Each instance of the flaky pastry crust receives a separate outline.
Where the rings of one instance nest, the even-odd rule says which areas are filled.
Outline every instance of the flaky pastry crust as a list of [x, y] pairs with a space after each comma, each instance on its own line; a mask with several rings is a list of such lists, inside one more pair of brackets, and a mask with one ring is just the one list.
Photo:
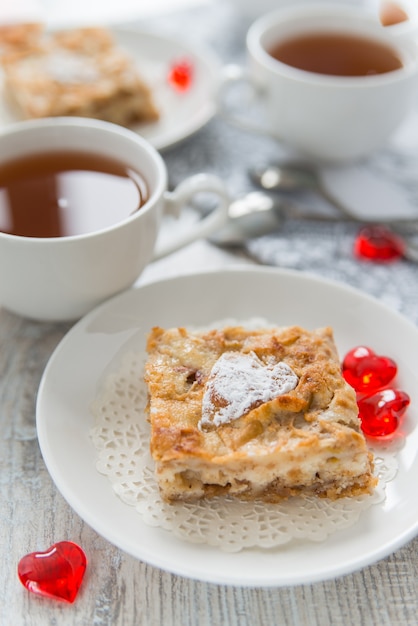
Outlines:
[[5, 94], [22, 119], [62, 116], [79, 116], [96, 118], [127, 126], [137, 123], [157, 121], [159, 115], [150, 89], [139, 74], [136, 64], [130, 56], [116, 44], [110, 32], [106, 28], [86, 27], [48, 33], [44, 32], [25, 40], [22, 34], [20, 46], [18, 32], [13, 40], [12, 32], [8, 31], [8, 52], [1, 59], [4, 76]]
[[[297, 326], [251, 330], [239, 326], [204, 332], [192, 332], [182, 328], [163, 329], [158, 327], [152, 329], [147, 343], [148, 357], [145, 372], [149, 393], [148, 413], [151, 426], [151, 452], [155, 462], [157, 479], [162, 496], [166, 501], [191, 500], [227, 494], [245, 500], [260, 500], [275, 502], [287, 497], [314, 495], [331, 498], [354, 496], [371, 492], [376, 482], [373, 476], [373, 462], [364, 437], [360, 430], [355, 392], [343, 379], [331, 328], [318, 329], [311, 332]], [[276, 384], [273, 374], [278, 363], [286, 365], [297, 378], [293, 388], [264, 401], [253, 385], [266, 373], [269, 384]], [[216, 386], [215, 372], [219, 370], [223, 355], [231, 359], [230, 384]], [[243, 414], [234, 415], [229, 411], [235, 402], [245, 408]], [[246, 376], [240, 368], [238, 356], [249, 369]], [[216, 422], [217, 417], [224, 415], [230, 416]], [[250, 401], [242, 404], [241, 397]]]

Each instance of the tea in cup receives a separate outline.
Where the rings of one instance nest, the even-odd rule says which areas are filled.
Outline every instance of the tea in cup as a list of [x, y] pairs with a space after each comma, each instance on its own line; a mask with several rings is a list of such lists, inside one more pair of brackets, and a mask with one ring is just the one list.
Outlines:
[[[248, 31], [246, 42], [249, 60], [248, 68], [233, 66], [226, 68], [224, 81], [219, 96], [220, 112], [230, 121], [245, 129], [267, 134], [307, 157], [327, 162], [345, 162], [364, 157], [381, 147], [406, 118], [414, 106], [418, 83], [418, 45], [413, 37], [395, 37], [371, 14], [359, 8], [349, 6], [325, 4], [287, 7], [267, 14], [255, 21]], [[260, 107], [260, 122], [255, 122], [243, 110], [237, 111], [228, 104], [227, 95], [231, 85], [243, 81], [250, 84]]]
[[[148, 263], [218, 229], [227, 217], [229, 198], [225, 185], [218, 177], [208, 174], [198, 174], [183, 180], [173, 192], [167, 192], [167, 170], [159, 153], [145, 140], [135, 133], [114, 124], [86, 118], [47, 118], [10, 125], [0, 135], [0, 265], [2, 269], [0, 284], [0, 305], [20, 315], [40, 320], [60, 321], [79, 318], [104, 300], [131, 286]], [[179, 235], [170, 239], [164, 247], [155, 247], [164, 213], [178, 215], [197, 192], [208, 192], [218, 197], [218, 205], [208, 217], [190, 226]]]

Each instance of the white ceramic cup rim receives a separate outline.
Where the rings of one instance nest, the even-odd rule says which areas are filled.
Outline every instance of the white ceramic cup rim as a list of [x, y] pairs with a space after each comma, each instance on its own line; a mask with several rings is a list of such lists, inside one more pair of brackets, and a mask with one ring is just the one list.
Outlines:
[[[290, 7], [283, 7], [268, 13], [257, 19], [249, 28], [246, 40], [248, 51], [255, 60], [273, 74], [279, 75], [296, 81], [318, 85], [354, 88], [371, 88], [377, 85], [395, 83], [417, 73], [418, 67], [418, 44], [411, 38], [395, 38], [368, 13], [359, 8], [340, 5], [332, 5], [328, 3], [309, 6], [301, 5]], [[283, 23], [297, 23], [296, 33], [324, 31], [349, 33], [366, 37], [391, 46], [400, 53], [403, 64], [401, 68], [386, 73], [360, 77], [327, 75], [304, 70], [290, 66], [272, 57], [267, 50], [266, 42], [271, 36], [271, 41], [278, 41], [282, 36], [273, 37], [277, 28]], [[318, 29], [309, 21], [321, 17], [321, 25]], [[329, 26], [325, 23], [330, 20]], [[287, 34], [286, 38], [292, 35]]]
[[[149, 194], [145, 203], [136, 211], [132, 215], [122, 218], [113, 224], [90, 232], [56, 237], [31, 237], [7, 233], [0, 230], [0, 238], [30, 242], [33, 245], [51, 245], [58, 240], [63, 244], [76, 240], [94, 238], [104, 233], [123, 228], [129, 223], [137, 220], [153, 209], [167, 188], [167, 170], [162, 158], [155, 148], [146, 140], [131, 130], [112, 123], [94, 119], [73, 117], [57, 117], [15, 122], [0, 132], [0, 165], [20, 157], [60, 150], [58, 148], [42, 147], [26, 149], [24, 147], [18, 151], [18, 155], [11, 157], [6, 154], [3, 159], [2, 148], [2, 140], [5, 138], [23, 136], [30, 132], [41, 134], [46, 131], [58, 130], [79, 129], [118, 136], [136, 145], [142, 151], [144, 156], [155, 170], [155, 182], [151, 187], [148, 177], [144, 175]], [[73, 150], [92, 153], [103, 154], [120, 162], [120, 158], [113, 156], [110, 144], [108, 148], [100, 152], [93, 146], [88, 150], [75, 147]], [[138, 171], [142, 176], [141, 164], [138, 164]], [[63, 145], [63, 150], [72, 150]], [[133, 169], [135, 165], [130, 165]]]

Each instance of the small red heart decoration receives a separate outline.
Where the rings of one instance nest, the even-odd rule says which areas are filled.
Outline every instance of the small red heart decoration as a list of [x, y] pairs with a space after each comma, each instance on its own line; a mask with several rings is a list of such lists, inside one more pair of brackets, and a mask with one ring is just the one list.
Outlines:
[[388, 385], [395, 377], [397, 373], [397, 365], [390, 357], [376, 355], [374, 351], [365, 346], [358, 346], [347, 353], [343, 361], [342, 368], [343, 377], [357, 392], [368, 393], [378, 390]]
[[359, 416], [361, 423], [361, 428], [365, 434], [374, 437], [384, 437], [393, 434], [398, 427], [399, 419], [402, 417], [410, 403], [410, 397], [404, 392], [396, 389], [388, 388], [358, 400]]
[[361, 229], [356, 237], [354, 245], [354, 252], [357, 257], [364, 259], [379, 262], [388, 262], [396, 260], [404, 256], [405, 248], [405, 244], [401, 237], [384, 226], [378, 225], [372, 225]]
[[189, 60], [185, 59], [180, 59], [172, 64], [169, 71], [167, 78], [169, 84], [177, 91], [182, 92], [186, 92], [192, 85], [194, 69], [192, 64]]
[[87, 560], [84, 552], [79, 546], [71, 542], [64, 541], [53, 544], [46, 552], [34, 552], [26, 555], [18, 563], [18, 575], [21, 582], [29, 591], [42, 596], [64, 600], [71, 603], [75, 600], [84, 576], [87, 564]]

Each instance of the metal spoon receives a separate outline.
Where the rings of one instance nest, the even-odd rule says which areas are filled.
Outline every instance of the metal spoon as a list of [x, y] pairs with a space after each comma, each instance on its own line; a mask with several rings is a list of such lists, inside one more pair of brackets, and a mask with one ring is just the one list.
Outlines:
[[380, 224], [392, 229], [396, 229], [400, 234], [409, 235], [418, 233], [418, 218], [382, 219], [373, 218], [364, 219], [353, 214], [348, 207], [338, 201], [322, 183], [320, 176], [312, 166], [303, 162], [287, 162], [280, 164], [271, 164], [255, 166], [249, 170], [251, 181], [266, 191], [271, 192], [275, 191], [292, 192], [300, 191], [309, 189], [319, 194], [343, 215], [344, 220], [356, 221], [371, 224]]
[[277, 198], [262, 192], [252, 192], [238, 198], [230, 205], [228, 213], [228, 219], [225, 225], [221, 229], [210, 236], [209, 241], [220, 246], [226, 246], [237, 247], [241, 245], [250, 238], [264, 235], [275, 231], [280, 227], [283, 219], [282, 212], [282, 201]]
[[[254, 191], [239, 197], [231, 203], [228, 213], [228, 220], [222, 228], [210, 236], [209, 241], [219, 246], [240, 246], [250, 238], [259, 237], [279, 229], [285, 219], [333, 222], [338, 221], [338, 217], [307, 211], [276, 195], [260, 191]], [[346, 220], [364, 223], [363, 220], [349, 216]], [[205, 212], [204, 208], [194, 206], [200, 212]]]
[[278, 191], [291, 192], [305, 190], [312, 190], [319, 194], [328, 202], [336, 208], [345, 216], [351, 219], [355, 219], [352, 213], [333, 196], [329, 192], [323, 185], [318, 174], [313, 167], [302, 162], [289, 162], [281, 164], [269, 164], [256, 166], [250, 169], [250, 178], [256, 185], [267, 191]]
[[[227, 223], [209, 238], [210, 243], [223, 247], [238, 248], [244, 246], [249, 239], [262, 236], [278, 230], [286, 219], [332, 222], [339, 221], [337, 217], [316, 213], [308, 212], [274, 195], [255, 191], [238, 198], [230, 204]], [[412, 239], [405, 239], [405, 258], [418, 263], [418, 246]], [[348, 216], [344, 220], [362, 224], [367, 223], [355, 216]], [[415, 227], [418, 222], [414, 221]]]

